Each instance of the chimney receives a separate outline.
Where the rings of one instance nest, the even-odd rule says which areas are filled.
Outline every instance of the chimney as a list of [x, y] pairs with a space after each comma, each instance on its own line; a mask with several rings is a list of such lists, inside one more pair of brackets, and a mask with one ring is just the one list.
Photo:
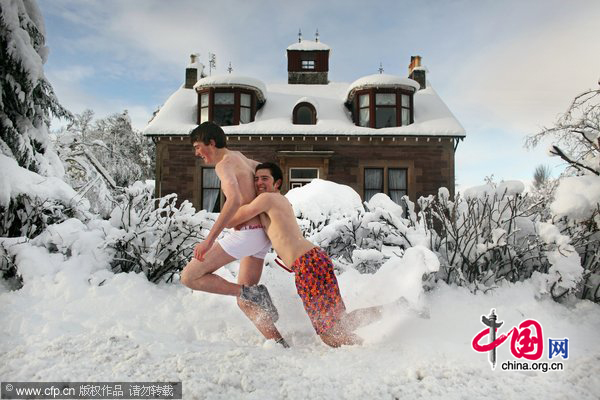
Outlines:
[[421, 56], [411, 56], [411, 61], [409, 67], [409, 78], [414, 80], [418, 82], [420, 86], [420, 90], [426, 88], [426, 70], [421, 64]]
[[194, 53], [190, 55], [190, 64], [186, 68], [185, 83], [184, 87], [189, 89], [193, 88], [194, 84], [201, 78], [205, 76], [203, 72], [204, 68], [204, 65], [198, 61], [199, 57], [199, 53]]

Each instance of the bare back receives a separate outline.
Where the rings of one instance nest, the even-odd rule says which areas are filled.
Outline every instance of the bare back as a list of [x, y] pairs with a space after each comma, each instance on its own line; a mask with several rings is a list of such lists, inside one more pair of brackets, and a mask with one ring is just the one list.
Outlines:
[[[229, 150], [227, 154], [222, 161], [217, 164], [215, 170], [220, 179], [223, 180], [222, 176], [220, 176], [219, 171], [225, 170], [230, 174], [234, 175], [239, 187], [239, 193], [242, 200], [242, 204], [248, 204], [256, 197], [256, 193], [254, 185], [254, 169], [259, 163], [246, 157], [241, 152]], [[259, 217], [257, 216], [244, 223], [243, 225], [253, 225], [261, 223]], [[224, 194], [227, 198], [227, 193]]]
[[279, 193], [265, 193], [261, 196], [268, 195], [268, 207], [264, 214], [261, 214], [261, 220], [274, 249], [287, 266], [290, 267], [296, 259], [316, 246], [304, 238], [298, 224], [292, 207], [287, 198]]

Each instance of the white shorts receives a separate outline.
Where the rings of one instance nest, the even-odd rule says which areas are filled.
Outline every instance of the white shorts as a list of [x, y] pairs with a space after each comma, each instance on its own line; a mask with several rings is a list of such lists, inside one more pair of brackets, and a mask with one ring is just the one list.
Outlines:
[[258, 228], [251, 227], [253, 228], [238, 230], [233, 230], [226, 232], [223, 238], [218, 241], [218, 243], [227, 254], [239, 260], [244, 257], [249, 256], [255, 257], [263, 260], [271, 247], [271, 243], [264, 231], [262, 227]]

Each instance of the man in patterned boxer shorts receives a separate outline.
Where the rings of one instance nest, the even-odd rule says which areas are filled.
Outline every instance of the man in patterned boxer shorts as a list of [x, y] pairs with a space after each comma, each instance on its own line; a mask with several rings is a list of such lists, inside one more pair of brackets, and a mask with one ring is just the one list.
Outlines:
[[285, 197], [279, 193], [283, 177], [280, 168], [271, 162], [257, 165], [255, 172], [255, 185], [258, 196], [248, 204], [241, 206], [228, 223], [233, 226], [259, 216], [273, 247], [286, 265], [291, 266], [288, 270], [294, 273], [297, 290], [306, 311], [316, 332], [325, 343], [333, 347], [344, 345], [361, 344], [361, 339], [352, 332], [359, 327], [381, 318], [382, 306], [360, 309], [347, 313], [339, 288], [331, 260], [323, 250], [304, 238], [297, 223], [295, 215], [291, 205]]

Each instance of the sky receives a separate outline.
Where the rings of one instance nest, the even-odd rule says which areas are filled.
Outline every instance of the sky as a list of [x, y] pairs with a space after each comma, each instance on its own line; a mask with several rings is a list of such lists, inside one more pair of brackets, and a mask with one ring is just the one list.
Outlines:
[[98, 118], [128, 109], [135, 129], [143, 129], [151, 116], [183, 82], [190, 53], [199, 53], [201, 62], [208, 66], [208, 53], [215, 53], [217, 62], [215, 74], [225, 74], [230, 62], [234, 73], [250, 76], [268, 83], [287, 82], [286, 47], [298, 40], [298, 29], [302, 30], [303, 38], [313, 40], [318, 28], [320, 40], [331, 47], [329, 79], [334, 82], [352, 82], [360, 77], [377, 73], [381, 62], [385, 73], [407, 77], [410, 56], [420, 55], [428, 71], [428, 80], [463, 126], [467, 135], [456, 150], [456, 182], [459, 189], [482, 184], [491, 175], [496, 180], [531, 180], [536, 167], [541, 164], [549, 165], [555, 178], [564, 170], [564, 164], [547, 155], [548, 142], [530, 150], [524, 148], [525, 138], [554, 123], [576, 95], [600, 84], [600, 0], [524, 0], [374, 1], [369, 3], [362, 0], [326, 1], [224, 0], [220, 1], [188, 0], [38, 0], [46, 25], [46, 42], [51, 52], [44, 69], [61, 103], [75, 114], [91, 108]]

